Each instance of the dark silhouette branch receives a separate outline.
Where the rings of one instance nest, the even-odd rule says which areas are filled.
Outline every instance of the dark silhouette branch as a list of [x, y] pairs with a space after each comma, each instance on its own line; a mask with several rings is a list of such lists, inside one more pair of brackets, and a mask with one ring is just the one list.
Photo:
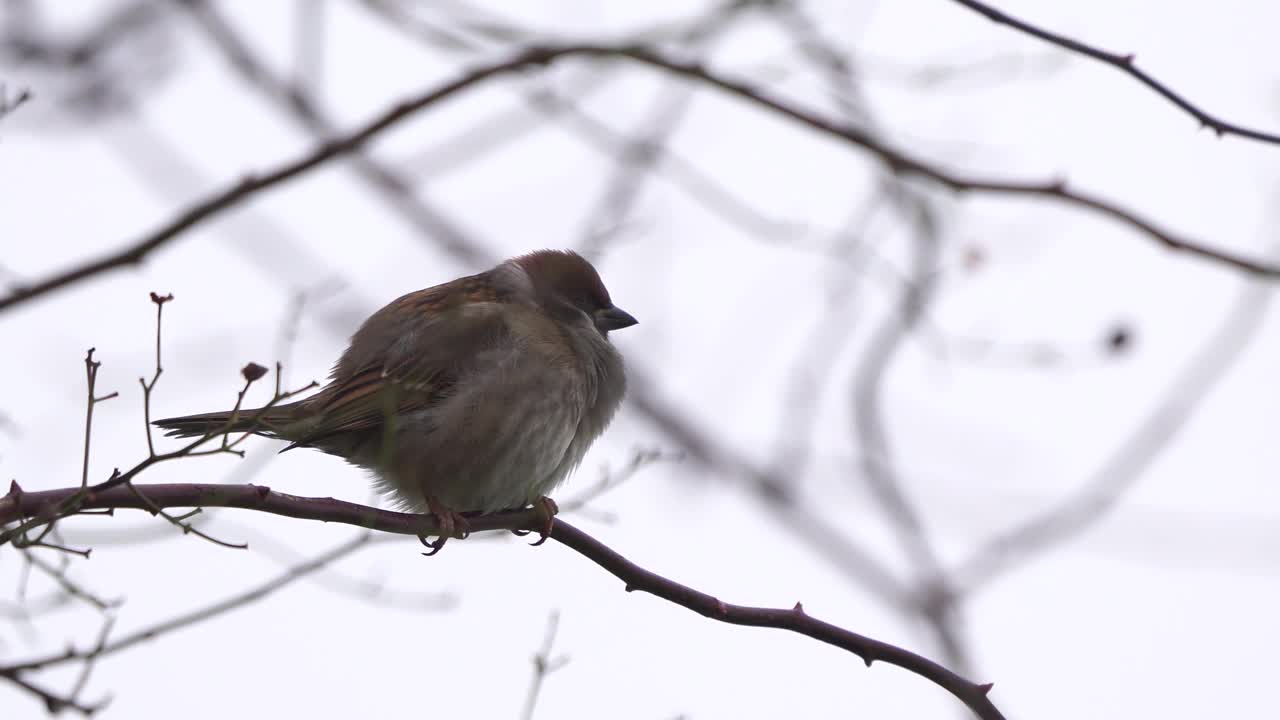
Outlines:
[[984, 16], [995, 23], [1005, 25], [1076, 54], [1098, 61], [1116, 68], [1146, 86], [1195, 119], [1203, 126], [1213, 130], [1218, 136], [1233, 135], [1271, 144], [1280, 144], [1280, 134], [1269, 133], [1228, 122], [1202, 109], [1164, 83], [1136, 66], [1134, 55], [1111, 52], [1050, 31], [1013, 17], [990, 5], [976, 0], [952, 0], [957, 3]]
[[[798, 633], [857, 655], [868, 665], [877, 660], [906, 669], [933, 682], [960, 700], [979, 717], [989, 720], [1004, 717], [987, 696], [992, 686], [973, 683], [941, 665], [911, 651], [858, 634], [808, 615], [798, 602], [792, 610], [733, 605], [642, 568], [584, 532], [562, 520], [556, 520], [551, 537], [579, 553], [623, 581], [628, 591], [644, 591], [720, 622], [745, 626], [770, 627]], [[144, 502], [127, 487], [116, 486], [99, 492], [70, 488], [27, 493], [14, 486], [0, 502], [0, 524], [20, 522], [26, 518], [39, 517], [76, 495], [81, 510], [162, 507], [235, 507], [297, 518], [342, 523], [390, 533], [420, 535], [433, 529], [431, 517], [388, 511], [329, 498], [307, 498], [280, 493], [259, 485], [156, 484], [142, 486], [148, 500]], [[528, 509], [472, 518], [471, 525], [474, 532], [504, 529], [536, 530], [543, 523], [537, 511]]]
[[158, 228], [118, 250], [74, 266], [35, 283], [17, 288], [0, 300], [1, 312], [53, 291], [107, 271], [141, 262], [148, 254], [169, 243], [185, 231], [263, 191], [303, 175], [333, 159], [350, 153], [413, 115], [479, 83], [529, 67], [544, 66], [560, 58], [572, 56], [627, 59], [710, 85], [745, 101], [791, 119], [811, 129], [865, 149], [896, 173], [920, 177], [955, 191], [1049, 199], [1103, 216], [1140, 232], [1166, 248], [1270, 278], [1280, 276], [1280, 267], [1221, 249], [1178, 235], [1102, 196], [1069, 189], [1063, 180], [1039, 181], [1015, 180], [965, 175], [942, 169], [879, 141], [866, 132], [768, 96], [743, 82], [718, 76], [699, 64], [682, 62], [641, 47], [597, 45], [564, 45], [528, 48], [507, 59], [484, 65], [412, 99], [400, 102], [353, 131], [321, 143], [306, 154], [262, 174], [246, 176], [237, 183], [198, 202]]

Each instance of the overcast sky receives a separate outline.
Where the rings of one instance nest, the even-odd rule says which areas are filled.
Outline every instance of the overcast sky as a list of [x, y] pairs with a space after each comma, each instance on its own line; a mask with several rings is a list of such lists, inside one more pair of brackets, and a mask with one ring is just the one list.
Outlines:
[[[291, 384], [322, 378], [361, 319], [400, 294], [484, 269], [494, 260], [546, 246], [589, 249], [614, 298], [641, 323], [614, 335], [644, 395], [715, 438], [740, 465], [718, 468], [667, 459], [648, 465], [570, 520], [639, 564], [732, 602], [789, 607], [944, 661], [947, 651], [925, 624], [825, 558], [743, 482], [742, 465], [779, 471], [808, 513], [908, 583], [917, 575], [868, 486], [853, 401], [879, 327], [895, 312], [918, 238], [890, 205], [865, 210], [885, 175], [870, 155], [736, 99], [635, 65], [571, 59], [471, 89], [383, 134], [370, 150], [454, 229], [423, 230], [372, 190], [351, 164], [332, 163], [193, 228], [138, 267], [115, 272], [1, 313], [0, 471], [30, 491], [80, 482], [85, 349], [97, 347], [100, 389], [122, 395], [96, 409], [92, 478], [145, 456], [138, 377], [153, 372], [153, 289], [177, 296], [165, 310], [163, 374], [153, 406], [160, 417], [229, 407], [244, 363], [283, 361]], [[946, 569], [962, 568], [985, 543], [1096, 482], [1124, 493], [1080, 534], [973, 587], [955, 616], [969, 674], [1011, 719], [1274, 716], [1275, 646], [1280, 637], [1280, 443], [1280, 328], [1266, 287], [1223, 265], [1170, 252], [1124, 225], [1051, 201], [955, 195], [916, 181], [933, 214], [938, 252], [933, 303], [879, 385], [892, 462]], [[636, 592], [555, 542], [534, 549], [508, 536], [454, 543], [426, 560], [413, 539], [383, 542], [239, 611], [102, 660], [84, 697], [114, 696], [105, 718], [520, 716], [549, 615], [560, 613], [554, 650], [570, 660], [543, 684], [537, 718], [957, 718], [965, 708], [927, 680], [781, 631], [729, 627]], [[1067, 55], [946, 1], [803, 2], [804, 17], [852, 62], [855, 91], [837, 100], [776, 15], [746, 11], [695, 47], [660, 46], [819, 114], [873, 127], [888, 144], [965, 175], [1069, 182], [1215, 248], [1279, 261], [1280, 146], [1215, 135], [1116, 69]], [[128, 101], [85, 113], [84, 92], [66, 73], [0, 54], [0, 82], [35, 96], [0, 122], [0, 263], [6, 283], [31, 280], [133, 241], [199, 199], [305, 153], [316, 138], [240, 76], [192, 15], [166, 9], [110, 62], [128, 81]], [[355, 127], [398, 101], [508, 55], [521, 40], [495, 39], [463, 21], [496, 18], [550, 41], [606, 41], [689, 25], [710, 4], [540, 2], [431, 4], [394, 23], [353, 2], [218, 3], [221, 14], [273, 74], [302, 81], [337, 130]], [[96, 547], [71, 575], [106, 598], [125, 598], [112, 631], [120, 635], [241, 591], [352, 537], [354, 529], [225, 509], [202, 527], [248, 552], [186, 538], [142, 514], [65, 522], [67, 541]], [[1265, 2], [999, 2], [1002, 9], [1064, 34], [1122, 53], [1202, 106], [1234, 122], [1280, 132], [1274, 39], [1280, 11]], [[145, 482], [254, 481], [292, 494], [374, 502], [366, 476], [335, 458], [252, 439], [247, 459], [195, 458], [146, 472]], [[617, 170], [591, 128], [631, 138], [671, 117], [668, 153], [622, 219], [599, 213]], [[678, 454], [679, 442], [629, 405], [558, 497], [572, 498], [646, 448]], [[30, 622], [0, 622], [0, 664], [95, 639], [101, 615], [74, 603]], [[97, 19], [77, 3], [42, 3], [41, 38], [73, 38]], [[547, 119], [524, 100], [532, 88], [553, 88], [576, 99], [584, 120]], [[38, 717], [38, 702], [0, 683], [0, 717]], [[13, 603], [23, 563], [0, 552], [0, 598]], [[1149, 459], [1115, 455], [1145, 426], [1162, 450]], [[61, 689], [76, 679], [68, 668], [38, 677]], [[308, 293], [291, 340], [284, 339], [299, 291]], [[463, 238], [472, 255], [447, 250], [449, 238]], [[1118, 329], [1127, 337], [1119, 353], [1107, 341]]]

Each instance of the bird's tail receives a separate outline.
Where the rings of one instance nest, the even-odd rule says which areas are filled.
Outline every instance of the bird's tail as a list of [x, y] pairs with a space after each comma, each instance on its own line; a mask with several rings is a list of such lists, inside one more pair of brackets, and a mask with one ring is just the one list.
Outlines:
[[187, 438], [228, 433], [249, 432], [267, 437], [280, 438], [280, 432], [293, 421], [296, 402], [267, 408], [241, 409], [234, 411], [222, 411], [169, 418], [153, 421], [152, 425], [167, 430], [166, 437]]

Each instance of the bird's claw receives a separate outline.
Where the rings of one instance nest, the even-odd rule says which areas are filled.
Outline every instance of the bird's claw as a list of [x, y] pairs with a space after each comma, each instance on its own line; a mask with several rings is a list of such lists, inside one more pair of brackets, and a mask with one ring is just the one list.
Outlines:
[[421, 554], [427, 558], [436, 555], [443, 547], [447, 540], [447, 536], [441, 536], [434, 540], [429, 540], [427, 535], [418, 535], [419, 540], [425, 547], [432, 548], [428, 551]]
[[[540, 536], [538, 540], [530, 545], [535, 547], [544, 544], [551, 534], [554, 526], [554, 520], [555, 516], [559, 511], [558, 505], [550, 497], [544, 496], [534, 503], [534, 509], [542, 521], [542, 525], [538, 531]], [[524, 533], [528, 534], [529, 530]]]
[[428, 540], [428, 534], [421, 534], [417, 537], [423, 545], [431, 549], [422, 555], [429, 557], [438, 553], [450, 538], [466, 539], [471, 535], [470, 522], [461, 514], [451, 510], [441, 508], [438, 503], [429, 502], [430, 510], [428, 514], [434, 519], [438, 529], [436, 540]]

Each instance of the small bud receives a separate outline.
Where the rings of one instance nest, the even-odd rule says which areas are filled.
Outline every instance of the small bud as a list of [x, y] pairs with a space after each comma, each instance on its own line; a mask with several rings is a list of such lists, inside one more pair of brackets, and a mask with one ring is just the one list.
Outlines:
[[260, 379], [267, 373], [267, 368], [252, 362], [243, 367], [241, 372], [246, 381], [251, 383]]
[[804, 615], [805, 613], [804, 609], [801, 603], [797, 601], [792, 609], [796, 614], [800, 615]]
[[152, 302], [158, 305], [162, 305], [174, 299], [174, 297], [171, 293], [162, 296], [155, 292], [150, 292], [150, 298]]

